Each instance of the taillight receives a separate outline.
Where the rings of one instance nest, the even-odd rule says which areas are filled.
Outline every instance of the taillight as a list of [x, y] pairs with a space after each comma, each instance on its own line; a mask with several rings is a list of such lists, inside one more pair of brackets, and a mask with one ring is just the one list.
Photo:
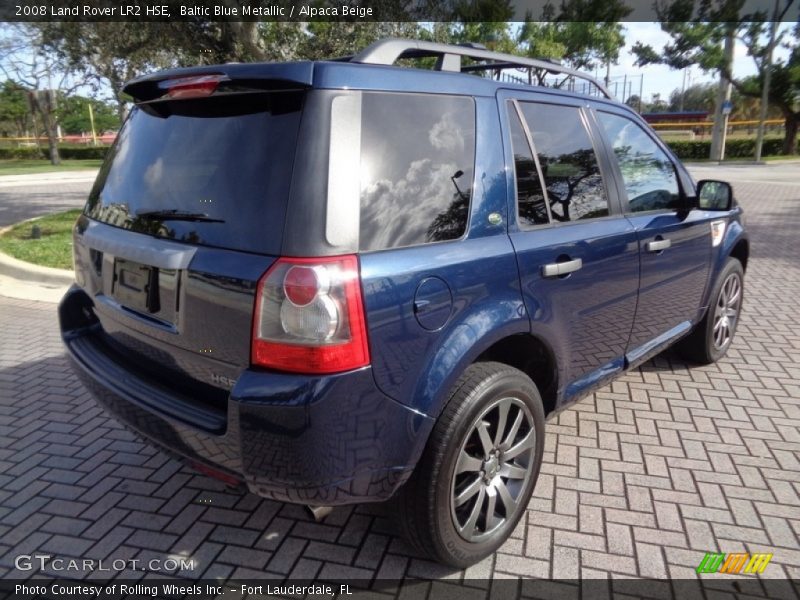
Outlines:
[[208, 75], [196, 76], [167, 80], [160, 82], [159, 87], [167, 90], [167, 96], [171, 99], [179, 99], [196, 98], [210, 96], [217, 88], [220, 82], [227, 80], [226, 76], [218, 74], [210, 74]]
[[250, 361], [255, 365], [293, 372], [314, 373], [330, 373], [355, 369], [369, 364], [369, 354], [357, 256], [350, 256], [318, 258], [281, 258], [261, 277], [257, 289]]

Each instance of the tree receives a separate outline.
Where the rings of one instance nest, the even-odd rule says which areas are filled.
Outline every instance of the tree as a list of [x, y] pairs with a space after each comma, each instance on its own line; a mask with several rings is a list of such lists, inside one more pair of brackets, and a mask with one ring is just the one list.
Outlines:
[[[771, 82], [769, 92], [769, 102], [779, 109], [784, 119], [785, 132], [782, 152], [786, 155], [797, 154], [797, 145], [798, 127], [800, 123], [800, 45], [795, 45], [787, 62], [774, 64], [771, 68]], [[736, 87], [743, 95], [756, 98], [760, 96], [763, 85], [764, 74], [760, 74], [735, 83]], [[795, 43], [800, 32], [800, 24], [795, 37]]]
[[[288, 53], [271, 56], [264, 43], [270, 38], [263, 35], [262, 30], [267, 25], [256, 21], [244, 22], [210, 21], [200, 17], [189, 17], [185, 21], [128, 23], [122, 22], [46, 22], [34, 24], [41, 33], [45, 49], [57, 57], [73, 71], [82, 73], [96, 90], [109, 87], [116, 102], [119, 119], [125, 118], [127, 100], [120, 95], [126, 82], [145, 73], [170, 67], [266, 60], [285, 60], [297, 57], [293, 49]], [[290, 27], [281, 27], [280, 32], [290, 31]]]
[[639, 95], [635, 94], [629, 96], [625, 103], [630, 107], [638, 111], [643, 112], [643, 108], [642, 101]]
[[134, 27], [130, 23], [116, 22], [43, 22], [35, 25], [41, 33], [45, 49], [54, 55], [72, 71], [82, 73], [86, 81], [97, 91], [107, 86], [111, 91], [116, 104], [119, 119], [124, 119], [127, 105], [121, 95], [124, 84], [131, 79], [154, 69], [176, 66], [177, 61], [170, 23], [148, 22], [137, 23]]
[[550, 0], [546, 4], [537, 23], [529, 12], [519, 33], [518, 40], [525, 54], [529, 57], [559, 59], [576, 69], [592, 70], [601, 65], [606, 66], [606, 82], [608, 83], [610, 65], [618, 62], [620, 50], [625, 46], [623, 28], [620, 22], [633, 10], [621, 0], [563, 0], [557, 13]]
[[649, 112], [665, 112], [668, 110], [668, 106], [666, 102], [662, 99], [660, 93], [653, 93], [651, 103], [648, 105], [647, 110]]
[[[775, 79], [775, 88], [770, 86], [769, 101], [779, 107], [784, 116], [786, 128], [783, 153], [794, 153], [799, 115], [794, 109], [794, 96], [797, 90], [797, 83], [793, 76], [793, 64], [797, 64], [798, 30], [787, 45], [792, 51], [792, 58], [785, 63], [768, 65], [769, 48], [764, 41], [767, 19], [771, 18], [765, 10], [742, 14], [745, 0], [704, 0], [696, 11], [693, 0], [659, 0], [656, 5], [656, 12], [663, 29], [672, 39], [660, 52], [645, 44], [637, 43], [633, 49], [639, 65], [662, 63], [676, 69], [697, 65], [703, 70], [718, 72], [722, 82], [727, 82], [745, 96], [760, 97], [767, 69]], [[734, 78], [732, 70], [732, 45], [735, 38], [744, 44], [754, 61], [758, 72], [756, 77], [743, 80]], [[780, 0], [778, 20], [784, 20], [796, 0]], [[725, 97], [721, 94], [717, 96], [715, 122], [721, 121], [721, 102]], [[730, 51], [725, 52], [722, 46], [725, 39]]]
[[0, 87], [0, 135], [4, 136], [8, 136], [10, 132], [19, 137], [27, 136], [30, 125], [30, 116], [26, 90], [18, 84], [7, 79]]
[[307, 36], [304, 24], [297, 22], [274, 21], [261, 23], [260, 35], [268, 56], [268, 60], [282, 61], [297, 60], [299, 48]]
[[92, 126], [89, 111], [89, 105], [92, 109], [95, 130], [98, 134], [108, 130], [114, 130], [119, 129], [121, 123], [115, 107], [101, 100], [74, 95], [59, 99], [58, 111], [60, 123], [65, 134], [78, 134], [91, 132]]
[[72, 78], [75, 72], [46, 49], [41, 31], [30, 23], [4, 24], [3, 36], [0, 40], [0, 68], [7, 79], [11, 80], [25, 90], [32, 115], [39, 115], [48, 141], [49, 157], [52, 164], [56, 165], [61, 164], [58, 149], [57, 91], [69, 92], [79, 86], [81, 82]]
[[[670, 93], [668, 111], [678, 111], [681, 104], [680, 99], [683, 94], [683, 107], [685, 111], [702, 111], [713, 112], [714, 108], [716, 90], [713, 83], [698, 83], [688, 87], [682, 92], [680, 88], [676, 88]], [[755, 97], [743, 96], [735, 87], [732, 92], [731, 100], [733, 107], [731, 118], [735, 120], [754, 120], [758, 118], [758, 103]], [[773, 107], [769, 115], [771, 119], [781, 114], [777, 107]]]
[[714, 108], [715, 95], [714, 84], [710, 83], [697, 83], [688, 87], [684, 90], [677, 88], [672, 91], [669, 97], [669, 110], [677, 112], [682, 105], [684, 111], [704, 111], [711, 112]]
[[384, 37], [416, 37], [419, 29], [415, 22], [366, 22], [362, 23], [348, 22], [329, 22], [320, 21], [308, 23], [307, 32], [298, 47], [297, 54], [300, 59], [317, 60], [352, 55], [372, 43]]
[[456, 4], [449, 19], [439, 31], [444, 34], [443, 39], [435, 39], [445, 43], [480, 43], [492, 51], [515, 54], [519, 54], [519, 48], [517, 40], [512, 36], [511, 27], [509, 21], [514, 17], [514, 9], [510, 0], [478, 0], [471, 2], [464, 1]]

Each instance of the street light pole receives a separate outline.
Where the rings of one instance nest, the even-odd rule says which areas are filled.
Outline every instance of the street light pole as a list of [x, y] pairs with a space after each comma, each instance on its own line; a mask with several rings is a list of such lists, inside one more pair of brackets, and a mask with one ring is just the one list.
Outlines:
[[640, 76], [639, 102], [638, 111], [641, 115], [642, 112], [643, 106], [643, 74], [644, 76], [643, 72]]
[[686, 87], [686, 79], [687, 71], [685, 68], [683, 71], [682, 85], [680, 97], [679, 102], [679, 111], [681, 114], [684, 110], [685, 93]]

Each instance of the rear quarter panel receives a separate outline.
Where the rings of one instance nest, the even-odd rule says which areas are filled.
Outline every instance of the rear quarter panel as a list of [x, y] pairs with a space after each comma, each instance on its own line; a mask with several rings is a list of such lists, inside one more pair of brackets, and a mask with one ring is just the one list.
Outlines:
[[[361, 268], [373, 371], [377, 384], [387, 395], [427, 415], [435, 416], [440, 412], [450, 389], [465, 368], [495, 341], [516, 333], [529, 332], [530, 328], [520, 290], [518, 270], [513, 247], [507, 234], [507, 177], [499, 118], [495, 98], [476, 98], [476, 161], [468, 231], [464, 239], [454, 241], [361, 254]], [[446, 324], [432, 332], [422, 327], [415, 316], [414, 299], [418, 284], [428, 277], [437, 277], [447, 284], [452, 299]], [[501, 222], [490, 223], [488, 216], [493, 213], [501, 215]], [[413, 210], [413, 199], [409, 198], [409, 210]]]
[[[430, 416], [438, 415], [448, 392], [463, 370], [493, 343], [506, 336], [529, 331], [529, 325], [520, 293], [515, 257], [508, 237], [503, 235], [485, 238], [377, 253], [363, 256], [361, 265], [368, 324], [373, 372], [379, 387], [392, 398]], [[444, 326], [434, 331], [425, 330], [415, 317], [414, 296], [420, 281], [433, 276], [448, 283], [452, 298], [449, 318]]]

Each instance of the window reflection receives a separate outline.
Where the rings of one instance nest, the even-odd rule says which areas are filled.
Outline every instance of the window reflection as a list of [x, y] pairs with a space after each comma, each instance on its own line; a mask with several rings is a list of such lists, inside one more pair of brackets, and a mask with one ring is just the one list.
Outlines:
[[[124, 125], [88, 199], [85, 211], [88, 216], [108, 224], [138, 232], [189, 243], [272, 253], [280, 250], [283, 217], [295, 150], [302, 98], [300, 93], [260, 94], [158, 103], [136, 107]], [[199, 219], [170, 219], [168, 211], [198, 215]], [[165, 211], [161, 217], [142, 218], [142, 213]]]
[[466, 230], [472, 186], [475, 139], [474, 102], [469, 98], [431, 95], [364, 93], [362, 107], [360, 249], [377, 250], [459, 238]]
[[509, 118], [515, 167], [517, 203], [519, 220], [523, 225], [530, 225], [547, 224], [549, 220], [545, 199], [540, 180], [532, 153], [516, 110], [512, 104], [508, 104]]
[[671, 210], [679, 207], [679, 192], [676, 174], [673, 165], [667, 156], [639, 125], [627, 118], [609, 113], [599, 112], [598, 117], [612, 145], [620, 167], [628, 198], [630, 210], [636, 212], [655, 210]]
[[520, 103], [521, 109], [531, 133], [545, 182], [552, 219], [563, 222], [607, 216], [609, 212], [606, 192], [592, 144], [577, 107], [527, 103]]

